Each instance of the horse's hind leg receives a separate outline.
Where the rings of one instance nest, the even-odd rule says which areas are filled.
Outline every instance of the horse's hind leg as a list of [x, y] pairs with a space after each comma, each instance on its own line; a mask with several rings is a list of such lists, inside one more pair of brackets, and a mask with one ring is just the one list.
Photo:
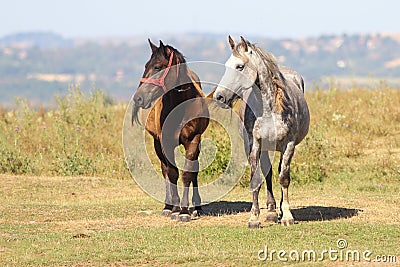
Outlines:
[[294, 219], [291, 213], [290, 208], [288, 194], [288, 190], [290, 183], [290, 165], [292, 157], [293, 156], [295, 147], [294, 142], [289, 142], [286, 147], [281, 156], [280, 163], [280, 168], [279, 180], [281, 185], [282, 195], [280, 208], [282, 213], [281, 224], [284, 225], [289, 225], [294, 224]]
[[[192, 204], [194, 208], [194, 210], [192, 214], [193, 217], [196, 218], [203, 214], [202, 208], [201, 205], [201, 198], [199, 193], [198, 184], [198, 175], [193, 175], [192, 180], [193, 191], [192, 200]], [[199, 142], [198, 146], [198, 150], [200, 153], [201, 148]]]
[[198, 193], [197, 182], [197, 177], [199, 169], [198, 157], [200, 152], [199, 148], [200, 140], [201, 135], [197, 135], [191, 140], [184, 144], [186, 152], [184, 169], [182, 175], [182, 180], [184, 185], [183, 194], [181, 202], [181, 211], [179, 215], [179, 221], [190, 221], [191, 217], [189, 213], [189, 188], [191, 183], [193, 182], [194, 190], [194, 195], [193, 195], [195, 203], [195, 207], [200, 204], [200, 197]]
[[267, 190], [267, 208], [266, 221], [273, 222], [278, 222], [278, 215], [276, 211], [276, 202], [273, 194], [272, 185], [272, 173], [273, 175], [270, 159], [268, 153], [268, 151], [261, 151], [260, 160], [260, 166], [263, 174], [266, 180]]

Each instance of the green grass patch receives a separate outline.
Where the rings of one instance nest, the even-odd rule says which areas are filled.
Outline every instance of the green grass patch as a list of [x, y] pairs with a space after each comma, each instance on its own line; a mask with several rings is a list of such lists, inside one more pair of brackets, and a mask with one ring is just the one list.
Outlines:
[[[374, 181], [356, 181], [353, 187], [349, 187], [349, 181], [338, 178], [320, 183], [292, 186], [291, 191], [292, 210], [298, 224], [288, 227], [262, 222], [262, 229], [254, 230], [247, 229], [249, 213], [240, 209], [232, 213], [223, 211], [249, 203], [251, 196], [247, 190], [237, 187], [216, 204], [204, 207], [209, 215], [188, 223], [181, 223], [159, 215], [163, 205], [142, 192], [132, 179], [123, 180], [87, 177], [38, 177], [0, 176], [3, 185], [0, 192], [2, 203], [0, 210], [0, 266], [36, 266], [83, 265], [87, 266], [122, 265], [162, 265], [181, 264], [237, 266], [262, 265], [282, 266], [277, 254], [271, 259], [269, 255], [265, 262], [258, 259], [258, 252], [267, 246], [268, 250], [299, 251], [312, 250], [316, 252], [317, 260], [292, 261], [289, 257], [287, 264], [301, 263], [306, 266], [340, 265], [350, 263], [345, 261], [331, 262], [326, 254], [323, 261], [318, 260], [324, 250], [337, 249], [337, 239], [345, 239], [348, 245], [345, 250], [371, 251], [371, 260], [379, 255], [400, 256], [398, 237], [400, 204], [398, 196], [400, 184], [388, 184], [386, 190], [369, 190], [375, 186]], [[265, 216], [265, 194], [264, 189], [261, 195], [261, 217]], [[346, 210], [356, 211], [346, 215]], [[364, 186], [369, 189], [358, 190]]]

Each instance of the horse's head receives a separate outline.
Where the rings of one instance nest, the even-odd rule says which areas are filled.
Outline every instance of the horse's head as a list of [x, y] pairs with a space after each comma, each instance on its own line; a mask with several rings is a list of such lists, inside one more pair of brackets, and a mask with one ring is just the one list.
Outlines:
[[153, 102], [169, 90], [174, 88], [179, 85], [178, 79], [179, 77], [179, 72], [186, 68], [185, 64], [180, 64], [185, 62], [184, 58], [180, 52], [174, 48], [168, 45], [164, 45], [160, 39], [159, 48], [148, 39], [152, 53], [150, 60], [146, 64], [144, 73], [140, 81], [139, 87], [133, 97], [134, 103], [134, 107], [132, 117], [132, 121], [137, 120], [137, 113], [140, 108], [148, 109]]
[[256, 81], [257, 77], [257, 58], [255, 57], [255, 53], [249, 43], [241, 36], [241, 42], [237, 46], [229, 35], [228, 39], [232, 52], [230, 57], [225, 64], [226, 68], [224, 75], [214, 93], [214, 99], [221, 103], [223, 107], [231, 106], [233, 101], [237, 98], [242, 96], [244, 90], [251, 88]]

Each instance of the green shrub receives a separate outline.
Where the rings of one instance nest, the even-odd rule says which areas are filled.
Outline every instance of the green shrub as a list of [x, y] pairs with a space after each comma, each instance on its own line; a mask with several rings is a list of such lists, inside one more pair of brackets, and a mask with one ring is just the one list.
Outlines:
[[1, 170], [5, 173], [10, 173], [44, 175], [86, 175], [109, 176], [121, 178], [129, 177], [122, 154], [121, 137], [123, 116], [125, 112], [125, 105], [115, 104], [110, 98], [100, 91], [96, 90], [87, 96], [77, 87], [71, 87], [67, 95], [55, 97], [56, 106], [50, 109], [40, 108], [33, 108], [28, 104], [27, 100], [17, 99], [15, 108], [10, 110], [3, 109], [0, 115], [0, 124], [2, 131], [0, 136], [1, 152]]

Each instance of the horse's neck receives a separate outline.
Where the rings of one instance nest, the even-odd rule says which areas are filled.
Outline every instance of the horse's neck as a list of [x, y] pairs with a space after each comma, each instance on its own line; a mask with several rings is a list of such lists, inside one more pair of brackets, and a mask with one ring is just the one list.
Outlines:
[[184, 101], [181, 98], [181, 93], [177, 91], [179, 90], [176, 88], [170, 90], [165, 94], [163, 96], [163, 109], [166, 109], [171, 110], [178, 105]]
[[255, 96], [261, 100], [262, 102], [263, 110], [263, 114], [268, 114], [275, 113], [276, 111], [276, 101], [273, 86], [271, 77], [269, 77], [267, 68], [263, 62], [259, 62], [259, 64], [257, 64], [258, 68], [257, 73], [258, 71], [258, 83], [255, 90], [259, 90], [260, 92]]
[[193, 90], [195, 90], [195, 86], [189, 83], [185, 83], [187, 84], [182, 84], [179, 86], [175, 88], [170, 90], [163, 96], [164, 102], [167, 102], [169, 107], [172, 109], [187, 100], [194, 97], [193, 94]]
[[179, 94], [179, 100], [181, 101], [185, 101], [189, 99], [197, 97], [201, 90], [201, 88], [199, 92], [199, 85], [194, 83], [198, 82], [199, 81], [196, 81], [197, 74], [195, 78], [191, 76], [189, 70], [187, 70], [189, 71], [183, 74], [181, 72], [179, 79], [179, 85], [177, 89], [177, 91]]
[[169, 90], [163, 97], [163, 109], [166, 115], [167, 114], [172, 111], [175, 107], [188, 100], [196, 97], [199, 95], [198, 90], [195, 85], [192, 79], [186, 71], [184, 72], [180, 71], [178, 80], [176, 82], [176, 87]]

